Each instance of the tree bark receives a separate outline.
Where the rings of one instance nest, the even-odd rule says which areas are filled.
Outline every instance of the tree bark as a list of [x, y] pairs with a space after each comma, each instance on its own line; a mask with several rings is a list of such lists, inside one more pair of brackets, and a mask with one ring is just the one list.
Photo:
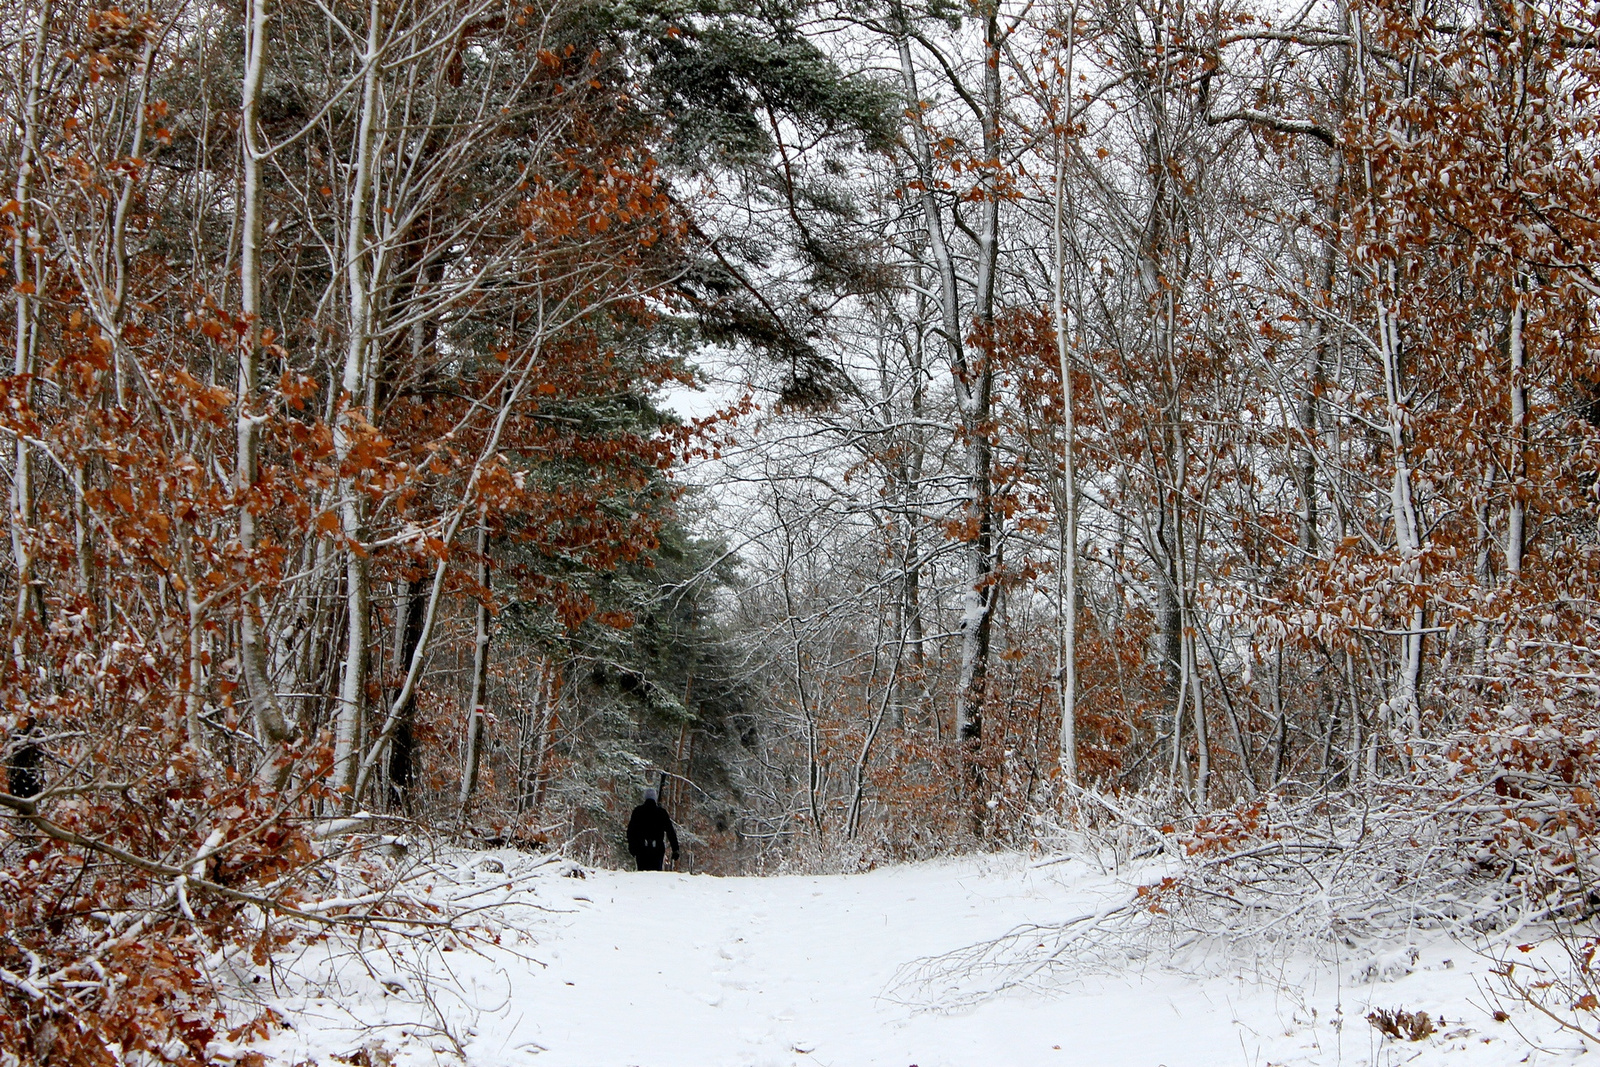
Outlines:
[[1521, 575], [1525, 544], [1527, 478], [1528, 402], [1526, 378], [1525, 328], [1525, 309], [1520, 293], [1511, 314], [1508, 335], [1508, 350], [1510, 366], [1510, 403], [1513, 456], [1509, 465], [1511, 474], [1510, 497], [1505, 553], [1506, 577], [1514, 582]]
[[[389, 744], [387, 769], [390, 805], [394, 809], [411, 815], [411, 799], [415, 768], [415, 692], [403, 693], [396, 689], [391, 698], [398, 709], [398, 721]], [[409, 664], [420, 640], [426, 602], [423, 582], [407, 580], [403, 584], [403, 591], [396, 605], [394, 665]]]
[[[1059, 552], [1058, 611], [1060, 631], [1057, 674], [1060, 705], [1059, 750], [1060, 771], [1068, 784], [1078, 784], [1076, 724], [1077, 680], [1077, 514], [1075, 456], [1075, 418], [1069, 342], [1065, 303], [1065, 242], [1064, 237], [1066, 148], [1064, 143], [1071, 116], [1070, 104], [1057, 136], [1062, 143], [1057, 145], [1052, 218], [1052, 240], [1054, 263], [1053, 321], [1062, 397], [1062, 485], [1059, 523]], [[1065, 45], [1065, 80], [1070, 98], [1075, 10], [1069, 14]]]
[[[52, 13], [51, 0], [42, 0], [27, 66], [26, 94], [21, 118], [22, 142], [16, 181], [12, 276], [16, 302], [13, 372], [20, 382], [20, 404], [31, 405], [37, 344], [36, 329], [43, 282], [41, 264], [33, 247], [41, 240], [34, 218], [34, 190], [38, 151], [44, 55], [48, 44]], [[15, 445], [10, 504], [11, 539], [17, 586], [12, 622], [12, 651], [17, 674], [24, 677], [28, 670], [28, 632], [34, 621], [39, 593], [33, 583], [34, 548], [31, 531], [35, 515], [33, 455], [31, 446], [19, 436]]]
[[[369, 361], [372, 298], [367, 271], [367, 216], [373, 181], [373, 142], [377, 107], [382, 6], [375, 0], [369, 6], [360, 117], [352, 166], [354, 170], [346, 251], [347, 263], [349, 334], [342, 377], [343, 406], [335, 423], [335, 450], [342, 468], [349, 462], [359, 433], [370, 426], [371, 372]], [[346, 587], [347, 633], [333, 771], [333, 788], [345, 791], [345, 805], [351, 809], [358, 801], [357, 771], [361, 761], [360, 726], [366, 706], [367, 658], [371, 636], [369, 572], [364, 537], [364, 506], [354, 473], [346, 473], [340, 478], [340, 505], [346, 556]]]
[[[966, 349], [960, 283], [953, 253], [949, 246], [943, 208], [938, 201], [932, 137], [925, 124], [905, 13], [897, 10], [900, 23], [895, 34], [910, 125], [912, 156], [919, 180], [918, 202], [938, 283], [941, 331], [948, 351], [954, 391], [960, 413], [967, 481], [966, 579], [960, 605], [960, 650], [956, 694], [957, 739], [969, 748], [965, 758], [974, 800], [982, 791], [977, 749], [982, 733], [993, 620], [998, 598], [994, 583], [996, 531], [992, 484], [992, 444], [988, 424], [994, 379], [989, 359], [970, 360]], [[992, 326], [998, 249], [999, 203], [994, 181], [999, 151], [1000, 61], [1001, 38], [995, 6], [987, 3], [982, 10], [985, 64], [977, 118], [981, 126], [983, 161], [978, 226], [968, 230], [976, 245], [971, 321], [985, 333]]]
[[[1409, 457], [1409, 444], [1405, 430], [1405, 402], [1398, 319], [1385, 300], [1380, 298], [1378, 309], [1379, 344], [1386, 395], [1388, 420], [1385, 428], [1393, 455], [1390, 504], [1397, 548], [1403, 560], [1413, 557], [1420, 551], [1420, 523], [1413, 496]], [[1418, 604], [1412, 608], [1409, 629], [1402, 637], [1401, 663], [1390, 701], [1391, 712], [1402, 717], [1413, 736], [1420, 732], [1419, 689], [1423, 650], [1424, 609]], [[1392, 292], [1395, 284], [1395, 271], [1390, 265], [1388, 289]]]
[[246, 690], [259, 735], [269, 754], [293, 735], [286, 721], [268, 671], [262, 630], [264, 621], [259, 585], [249, 571], [257, 543], [252, 493], [258, 474], [259, 431], [268, 414], [260, 410], [259, 385], [263, 335], [260, 266], [262, 179], [258, 109], [267, 56], [267, 0], [248, 0], [245, 15], [245, 74], [242, 93], [241, 148], [244, 177], [241, 235], [241, 308], [247, 324], [239, 355], [235, 491], [238, 496], [238, 536], [245, 575], [240, 624], [240, 656]]
[[[460, 823], [465, 826], [470, 816], [471, 804], [478, 782], [485, 731], [485, 708], [491, 634], [488, 602], [480, 598], [475, 607], [474, 657], [466, 739], [466, 749], [458, 802]], [[477, 539], [479, 597], [487, 597], [489, 577], [487, 553], [488, 545], [487, 526], [480, 523]]]

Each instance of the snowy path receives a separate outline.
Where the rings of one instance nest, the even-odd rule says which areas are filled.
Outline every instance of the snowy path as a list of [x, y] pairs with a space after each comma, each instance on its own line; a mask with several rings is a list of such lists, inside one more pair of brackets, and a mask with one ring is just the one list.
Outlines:
[[[554, 971], [585, 975], [587, 981], [555, 992], [550, 1020], [540, 1027], [541, 1040], [561, 1064], [739, 1064], [751, 1067], [798, 1063], [984, 1063], [1003, 1047], [1012, 1063], [1109, 1062], [1110, 1042], [1126, 1038], [1073, 1023], [1070, 1001], [1047, 1012], [980, 1012], [965, 1017], [917, 1016], [879, 997], [898, 965], [914, 957], [998, 935], [1022, 920], [1046, 920], [1060, 915], [1059, 887], [1045, 879], [984, 877], [967, 866], [939, 864], [855, 876], [717, 879], [601, 873], [589, 879], [597, 907], [575, 917], [547, 952]], [[1155, 1060], [1170, 1059], [1186, 1046], [1168, 1033], [1148, 1047]], [[1078, 1056], [1065, 1061], [1054, 1047], [1076, 1030]]]
[[[1332, 974], [1284, 986], [1249, 974], [1198, 979], [1159, 972], [1091, 980], [1052, 997], [1013, 993], [960, 1013], [918, 1012], [880, 996], [902, 962], [1001, 934], [1021, 922], [1058, 920], [1115, 889], [1073, 863], [1036, 868], [1017, 858], [915, 864], [855, 876], [735, 878], [591, 871], [585, 879], [541, 877], [513, 889], [552, 911], [516, 910], [531, 942], [482, 954], [453, 952], [448, 962], [462, 1001], [437, 994], [474, 1067], [761, 1067], [879, 1065], [886, 1067], [1267, 1067], [1272, 1064], [1475, 1065], [1567, 1062], [1567, 1053], [1532, 1053], [1510, 1029], [1490, 1021], [1475, 982], [1483, 966], [1445, 966], [1448, 945], [1424, 952], [1414, 974], [1374, 987], [1342, 988]], [[338, 1005], [349, 1019], [388, 1027], [365, 1034], [335, 1023], [328, 998], [283, 1007], [308, 1022], [272, 1042], [284, 1063], [321, 1062], [381, 1033], [402, 1064], [459, 1062], [448, 1045], [407, 1024], [419, 1005], [350, 974], [340, 967]], [[1428, 1011], [1451, 1019], [1446, 1035], [1415, 1045], [1384, 1044], [1363, 1018], [1369, 1004]]]

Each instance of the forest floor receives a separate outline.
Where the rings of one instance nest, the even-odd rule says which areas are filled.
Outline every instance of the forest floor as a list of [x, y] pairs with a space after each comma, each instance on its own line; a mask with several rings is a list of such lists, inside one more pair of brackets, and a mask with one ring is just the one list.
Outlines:
[[[410, 884], [426, 899], [474, 908], [482, 927], [471, 939], [330, 938], [279, 955], [270, 970], [235, 972], [236, 989], [279, 1013], [289, 1024], [255, 1047], [273, 1064], [376, 1067], [465, 1063], [474, 1067], [1033, 1067], [1249, 1067], [1555, 1064], [1582, 1056], [1582, 1044], [1526, 1009], [1495, 1000], [1492, 956], [1458, 942], [1420, 938], [1386, 967], [1268, 964], [1219, 953], [1175, 970], [1153, 957], [1136, 969], [1081, 977], [1045, 992], [1013, 990], [956, 1011], [926, 1001], [896, 980], [904, 963], [1002, 935], [1022, 923], [1052, 923], [1130, 892], [1129, 884], [1076, 859], [1051, 861], [994, 855], [886, 868], [857, 875], [730, 878], [581, 869], [567, 861], [503, 852], [441, 853], [417, 868]], [[1365, 1019], [1373, 1008], [1426, 1011], [1444, 1027], [1417, 1043], [1386, 1038]]]

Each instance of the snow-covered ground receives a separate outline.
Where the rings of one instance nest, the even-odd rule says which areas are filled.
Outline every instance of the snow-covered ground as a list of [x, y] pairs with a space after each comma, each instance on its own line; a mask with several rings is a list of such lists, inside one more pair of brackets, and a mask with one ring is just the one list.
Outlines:
[[[1288, 967], [1238, 959], [1211, 959], [1177, 974], [1152, 958], [1133, 971], [1083, 977], [1049, 992], [1012, 990], [960, 1011], [941, 1010], [895, 979], [903, 964], [1003, 934], [1022, 923], [1053, 923], [1127, 894], [1127, 887], [1077, 859], [1053, 862], [990, 856], [895, 867], [851, 876], [734, 878], [579, 870], [566, 861], [499, 852], [441, 854], [418, 888], [474, 908], [485, 929], [472, 941], [444, 937], [427, 946], [399, 939], [325, 940], [279, 956], [273, 968], [240, 977], [290, 1023], [256, 1048], [279, 1064], [468, 1064], [478, 1067], [738, 1067], [883, 1065], [887, 1067], [1268, 1067], [1272, 1065], [1498, 1065], [1563, 1063], [1581, 1054], [1581, 1043], [1524, 1009], [1496, 1023], [1489, 959], [1462, 943], [1418, 941], [1415, 963], [1401, 950], [1389, 967]], [[1386, 1040], [1364, 1018], [1372, 1007], [1424, 1011], [1447, 1021], [1440, 1032], [1417, 1043]]]

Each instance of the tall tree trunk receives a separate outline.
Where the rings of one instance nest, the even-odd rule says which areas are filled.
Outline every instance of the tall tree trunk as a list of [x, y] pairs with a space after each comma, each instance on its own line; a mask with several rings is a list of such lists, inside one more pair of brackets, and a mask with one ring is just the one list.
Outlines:
[[[958, 271], [948, 242], [944, 211], [938, 200], [932, 136], [924, 122], [908, 28], [903, 23], [896, 40], [901, 65], [902, 87], [911, 119], [912, 154], [919, 180], [918, 202], [927, 234], [929, 256], [937, 278], [941, 333], [947, 347], [964, 440], [968, 514], [966, 587], [961, 598], [959, 632], [961, 640], [956, 702], [958, 739], [970, 745], [969, 772], [977, 774], [975, 743], [981, 738], [993, 617], [998, 598], [993, 583], [995, 531], [991, 480], [992, 450], [987, 427], [994, 375], [986, 358], [974, 365], [967, 355]], [[985, 51], [983, 145], [986, 163], [981, 184], [986, 192], [976, 233], [976, 266], [972, 319], [981, 327], [992, 325], [998, 233], [998, 197], [994, 195], [992, 161], [998, 156], [999, 28], [993, 7], [984, 10]]]
[[[1325, 387], [1333, 332], [1320, 316], [1313, 314], [1311, 318], [1311, 370], [1304, 388], [1298, 413], [1301, 442], [1297, 458], [1297, 487], [1301, 500], [1301, 525], [1298, 544], [1304, 557], [1315, 557], [1319, 551], [1319, 514], [1317, 484], [1317, 452], [1321, 422], [1320, 401]], [[1318, 290], [1312, 298], [1324, 306], [1331, 304], [1337, 264], [1339, 226], [1341, 217], [1342, 153], [1336, 150], [1331, 155], [1329, 166], [1329, 201], [1326, 206], [1327, 233], [1324, 238]]]
[[184, 591], [187, 631], [187, 654], [185, 660], [185, 675], [182, 679], [184, 695], [184, 716], [189, 744], [200, 750], [204, 741], [201, 716], [205, 670], [205, 644], [204, 611], [194, 557], [194, 531], [185, 529], [181, 534], [182, 556], [180, 564], [185, 586]]
[[238, 535], [243, 565], [246, 569], [240, 625], [240, 655], [246, 689], [259, 735], [269, 752], [292, 736], [268, 672], [263, 635], [263, 604], [258, 585], [248, 571], [257, 546], [256, 523], [251, 496], [258, 474], [259, 430], [268, 415], [260, 409], [259, 382], [263, 338], [260, 263], [262, 189], [259, 103], [266, 64], [268, 0], [248, 0], [245, 13], [245, 74], [242, 93], [241, 146], [244, 179], [240, 267], [242, 312], [247, 324], [239, 355], [235, 491], [238, 495]]
[[1192, 620], [1185, 639], [1188, 645], [1187, 661], [1191, 675], [1189, 684], [1191, 692], [1197, 750], [1194, 801], [1196, 809], [1203, 812], [1209, 808], [1211, 759], [1209, 747], [1209, 732], [1204, 690], [1198, 660], [1198, 649], [1193, 633], [1194, 627], [1198, 625], [1198, 620]]
[[1519, 291], [1511, 314], [1508, 335], [1508, 351], [1510, 366], [1510, 405], [1513, 454], [1509, 466], [1511, 475], [1510, 498], [1505, 550], [1505, 565], [1507, 578], [1514, 581], [1521, 575], [1525, 543], [1527, 479], [1528, 414], [1525, 342], [1525, 307]]
[[1164, 739], [1171, 747], [1169, 763], [1176, 769], [1182, 740], [1182, 711], [1185, 704], [1182, 629], [1183, 616], [1181, 611], [1176, 564], [1169, 533], [1158, 529], [1155, 543], [1160, 571], [1155, 576], [1155, 633], [1162, 685], [1161, 701], [1157, 718], [1157, 747]]
[[[969, 588], [965, 591], [961, 625], [962, 643], [959, 686], [961, 707], [957, 730], [961, 739], [972, 745], [974, 785], [982, 789], [976, 747], [982, 733], [994, 615], [1000, 598], [995, 582], [997, 531], [992, 479], [993, 456], [989, 425], [994, 376], [988, 352], [979, 352], [977, 367], [963, 360], [958, 391], [968, 451], [969, 507], [975, 529], [969, 551]], [[997, 0], [983, 5], [984, 55], [982, 134], [983, 161], [979, 186], [982, 196], [977, 232], [973, 319], [984, 338], [992, 338], [998, 258], [1000, 196], [995, 181], [999, 170], [1001, 41]]]
[[1288, 741], [1288, 721], [1283, 694], [1284, 655], [1281, 644], [1276, 652], [1272, 680], [1271, 699], [1275, 722], [1271, 779], [1271, 788], [1276, 790], [1282, 782], [1285, 772]]
[[488, 546], [487, 524], [480, 524], [477, 539], [479, 599], [475, 607], [474, 657], [466, 739], [466, 749], [458, 801], [460, 822], [465, 826], [470, 816], [472, 799], [478, 783], [485, 733], [485, 710], [491, 632], [489, 610], [487, 601], [489, 576], [487, 552]]
[[[22, 124], [22, 141], [15, 190], [12, 290], [17, 294], [13, 371], [20, 384], [20, 404], [31, 405], [37, 345], [37, 321], [44, 279], [41, 261], [33, 247], [41, 241], [35, 219], [34, 192], [38, 153], [45, 56], [53, 13], [50, 0], [42, 0], [28, 58]], [[17, 586], [12, 621], [12, 652], [18, 676], [26, 676], [28, 669], [28, 632], [34, 623], [39, 596], [33, 582], [34, 547], [32, 537], [35, 514], [33, 455], [31, 446], [20, 436], [16, 439], [10, 498], [10, 531]]]
[[[1383, 428], [1392, 454], [1390, 514], [1397, 551], [1403, 560], [1415, 556], [1420, 549], [1421, 526], [1412, 491], [1409, 442], [1405, 425], [1408, 397], [1405, 385], [1399, 306], [1401, 297], [1399, 267], [1392, 257], [1373, 279], [1378, 354], [1383, 378], [1387, 423]], [[1423, 653], [1424, 607], [1419, 603], [1410, 607], [1408, 629], [1402, 634], [1400, 661], [1384, 708], [1391, 724], [1400, 716], [1413, 736], [1420, 732], [1419, 688]], [[1372, 106], [1367, 94], [1365, 30], [1360, 18], [1352, 18], [1357, 96], [1364, 110]], [[1371, 154], [1362, 156], [1364, 188], [1376, 190]], [[1384, 204], [1372, 203], [1373, 218], [1389, 226], [1405, 225], [1405, 220], [1390, 220]], [[1413, 65], [1406, 70], [1407, 94], [1415, 71]], [[1362, 117], [1368, 125], [1373, 121], [1369, 112]]]
[[[1062, 484], [1058, 523], [1059, 547], [1058, 613], [1060, 630], [1057, 673], [1060, 704], [1059, 757], [1060, 771], [1068, 785], [1078, 784], [1076, 725], [1077, 679], [1076, 641], [1077, 635], [1077, 517], [1075, 457], [1075, 417], [1065, 299], [1065, 252], [1066, 126], [1071, 120], [1070, 104], [1066, 115], [1061, 117], [1055, 163], [1052, 221], [1052, 240], [1054, 264], [1053, 321], [1062, 397]], [[1075, 23], [1075, 10], [1069, 14], [1065, 45], [1065, 81], [1070, 95]]]
[[[411, 815], [412, 789], [415, 773], [415, 691], [403, 692], [403, 683], [393, 691], [390, 700], [399, 708], [398, 721], [389, 744], [387, 769], [390, 805], [394, 809]], [[403, 583], [401, 595], [396, 604], [394, 663], [398, 670], [410, 664], [420, 640], [427, 601], [427, 582], [406, 579]]]
[[[1195, 560], [1191, 563], [1184, 519], [1188, 468], [1188, 442], [1181, 423], [1174, 416], [1172, 433], [1175, 459], [1173, 501], [1173, 540], [1177, 605], [1178, 640], [1180, 655], [1180, 687], [1192, 712], [1197, 751], [1192, 802], [1197, 810], [1204, 810], [1208, 804], [1210, 763], [1209, 736], [1195, 634], [1201, 622], [1195, 615], [1194, 588], [1199, 546], [1195, 545]], [[1185, 703], [1181, 698], [1174, 713], [1175, 721], [1181, 722]], [[1175, 372], [1172, 378], [1175, 406], [1178, 382]], [[1170, 291], [1165, 294], [1169, 310], [1174, 299]], [[1179, 766], [1187, 770], [1186, 752]], [[1174, 324], [1168, 319], [1169, 339]], [[1200, 540], [1198, 530], [1195, 539]]]
[[[1420, 549], [1420, 521], [1414, 502], [1409, 461], [1409, 440], [1404, 428], [1406, 396], [1404, 386], [1399, 321], [1384, 299], [1380, 299], [1378, 310], [1379, 343], [1386, 394], [1388, 422], [1385, 428], [1393, 455], [1393, 467], [1390, 492], [1391, 517], [1397, 547], [1402, 558], [1414, 557]], [[1423, 650], [1424, 610], [1420, 604], [1411, 608], [1409, 629], [1402, 636], [1401, 662], [1390, 700], [1391, 714], [1402, 716], [1413, 737], [1420, 732], [1419, 689]], [[1387, 290], [1392, 294], [1397, 286], [1395, 268], [1390, 264]]]
[[[380, 71], [379, 49], [382, 6], [375, 0], [369, 6], [360, 117], [353, 162], [353, 179], [346, 252], [347, 261], [349, 334], [342, 377], [343, 405], [335, 424], [335, 452], [342, 466], [349, 461], [357, 436], [370, 424], [371, 370], [369, 363], [372, 296], [368, 278], [367, 216], [374, 178], [373, 145]], [[340, 479], [340, 508], [346, 548], [346, 589], [347, 633], [333, 771], [333, 788], [345, 791], [346, 807], [357, 805], [357, 775], [361, 757], [361, 725], [366, 706], [367, 660], [371, 636], [370, 581], [364, 537], [364, 506], [355, 475], [347, 473]]]
[[538, 683], [535, 692], [535, 713], [531, 724], [533, 732], [532, 761], [526, 778], [519, 783], [517, 808], [519, 812], [531, 811], [538, 812], [542, 807], [555, 731], [559, 724], [559, 702], [562, 692], [560, 669], [551, 656], [540, 659]]
[[824, 839], [825, 832], [823, 791], [825, 783], [825, 771], [821, 757], [819, 729], [812, 697], [807, 685], [807, 672], [803, 656], [803, 639], [798, 627], [798, 608], [791, 583], [794, 566], [794, 533], [785, 526], [785, 556], [782, 571], [779, 577], [784, 598], [789, 636], [792, 679], [801, 714], [806, 752], [806, 803], [811, 822], [819, 841]]

